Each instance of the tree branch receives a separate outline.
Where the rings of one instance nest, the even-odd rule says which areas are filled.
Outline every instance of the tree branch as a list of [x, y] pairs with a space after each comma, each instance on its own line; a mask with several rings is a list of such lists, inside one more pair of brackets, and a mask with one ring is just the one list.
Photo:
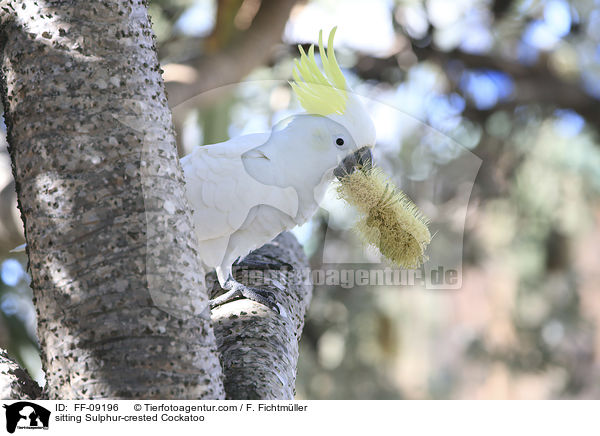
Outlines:
[[[289, 233], [282, 233], [272, 242], [251, 253], [240, 266], [241, 270], [237, 270], [237, 278], [246, 285], [254, 285], [271, 291], [276, 295], [279, 306], [284, 309], [280, 315], [255, 302], [248, 300], [238, 300], [213, 309], [212, 316], [219, 350], [224, 371], [224, 382], [227, 399], [293, 399], [295, 392], [295, 382], [298, 357], [298, 344], [304, 324], [304, 318], [312, 296], [312, 285], [309, 281], [308, 262], [302, 248], [294, 236]], [[251, 275], [258, 272], [254, 270], [252, 264], [257, 262], [275, 262], [281, 265], [283, 269], [279, 271], [271, 270], [265, 273], [266, 280]], [[286, 271], [286, 266], [293, 268]]]
[[28, 399], [44, 399], [41, 387], [30, 377], [28, 373], [9, 357], [5, 350], [0, 349], [0, 400]]

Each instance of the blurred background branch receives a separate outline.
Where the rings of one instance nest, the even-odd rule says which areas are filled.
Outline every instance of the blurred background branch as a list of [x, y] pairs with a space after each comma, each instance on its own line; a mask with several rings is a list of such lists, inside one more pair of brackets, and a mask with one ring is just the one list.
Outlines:
[[[281, 40], [282, 32], [296, 0], [237, 0], [218, 2], [216, 25], [214, 30], [204, 41], [204, 53], [198, 54], [198, 48], [203, 43], [197, 38], [184, 41], [179, 40], [165, 43], [159, 54], [169, 53], [168, 59], [179, 59], [174, 64], [191, 66], [192, 70], [187, 70], [196, 80], [181, 79], [178, 74], [165, 76], [170, 105], [174, 107], [193, 97], [228, 84], [237, 83], [254, 69], [269, 60], [274, 48]], [[166, 72], [175, 67], [167, 63]]]
[[358, 56], [356, 67], [357, 75], [363, 79], [395, 83], [389, 72], [409, 68], [421, 62], [432, 62], [439, 66], [448, 76], [452, 91], [459, 92], [460, 82], [454, 79], [472, 71], [501, 71], [509, 75], [513, 82], [513, 90], [507, 100], [497, 104], [492, 108], [483, 110], [476, 107], [472, 101], [468, 101], [464, 113], [470, 119], [481, 122], [494, 112], [500, 109], [511, 111], [520, 106], [527, 105], [544, 105], [553, 108], [571, 109], [581, 115], [594, 128], [600, 131], [600, 122], [597, 108], [600, 101], [586, 92], [576, 78], [560, 76], [548, 66], [548, 56], [543, 56], [535, 65], [525, 65], [507, 57], [466, 53], [457, 49], [446, 52], [430, 46], [420, 47], [413, 45], [392, 57], [382, 58], [362, 54]]

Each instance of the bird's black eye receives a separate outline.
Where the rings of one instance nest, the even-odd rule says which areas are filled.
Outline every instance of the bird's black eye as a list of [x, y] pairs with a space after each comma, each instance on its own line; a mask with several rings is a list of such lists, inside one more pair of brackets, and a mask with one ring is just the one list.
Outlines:
[[343, 146], [344, 144], [344, 140], [341, 138], [337, 138], [336, 140], [336, 144], [339, 146]]

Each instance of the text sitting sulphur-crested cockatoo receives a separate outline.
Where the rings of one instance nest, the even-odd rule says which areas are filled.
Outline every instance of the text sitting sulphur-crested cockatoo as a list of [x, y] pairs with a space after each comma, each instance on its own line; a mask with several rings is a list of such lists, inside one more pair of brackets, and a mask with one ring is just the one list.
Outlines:
[[187, 196], [193, 210], [193, 218], [199, 246], [199, 257], [207, 270], [215, 268], [220, 285], [226, 292], [211, 301], [211, 308], [239, 298], [247, 298], [279, 311], [271, 292], [248, 287], [235, 280], [232, 274], [232, 264], [252, 251], [270, 241], [281, 232], [307, 222], [315, 212], [330, 182], [362, 167], [369, 168], [372, 157], [370, 150], [375, 145], [375, 130], [374, 125], [361, 101], [349, 89], [335, 57], [333, 48], [334, 28], [329, 35], [327, 51], [323, 48], [322, 31], [319, 36], [319, 51], [324, 71], [318, 68], [312, 45], [306, 54], [300, 46], [301, 57], [296, 63], [291, 86], [306, 113], [294, 116], [291, 120], [267, 133], [241, 136], [222, 143], [194, 147], [193, 151], [181, 160], [186, 182]]

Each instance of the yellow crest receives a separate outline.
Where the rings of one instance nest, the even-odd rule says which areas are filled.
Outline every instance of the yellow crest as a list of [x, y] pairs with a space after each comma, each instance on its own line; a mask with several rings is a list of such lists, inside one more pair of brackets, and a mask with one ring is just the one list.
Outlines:
[[333, 43], [336, 27], [334, 27], [330, 33], [328, 40], [327, 54], [323, 46], [322, 31], [319, 32], [319, 51], [323, 66], [324, 74], [317, 65], [314, 54], [314, 45], [310, 46], [307, 55], [299, 45], [301, 57], [295, 60], [295, 68], [293, 72], [294, 82], [289, 82], [303, 108], [309, 113], [325, 116], [333, 113], [344, 114], [348, 97], [346, 90], [346, 81], [336, 60], [333, 47]]

